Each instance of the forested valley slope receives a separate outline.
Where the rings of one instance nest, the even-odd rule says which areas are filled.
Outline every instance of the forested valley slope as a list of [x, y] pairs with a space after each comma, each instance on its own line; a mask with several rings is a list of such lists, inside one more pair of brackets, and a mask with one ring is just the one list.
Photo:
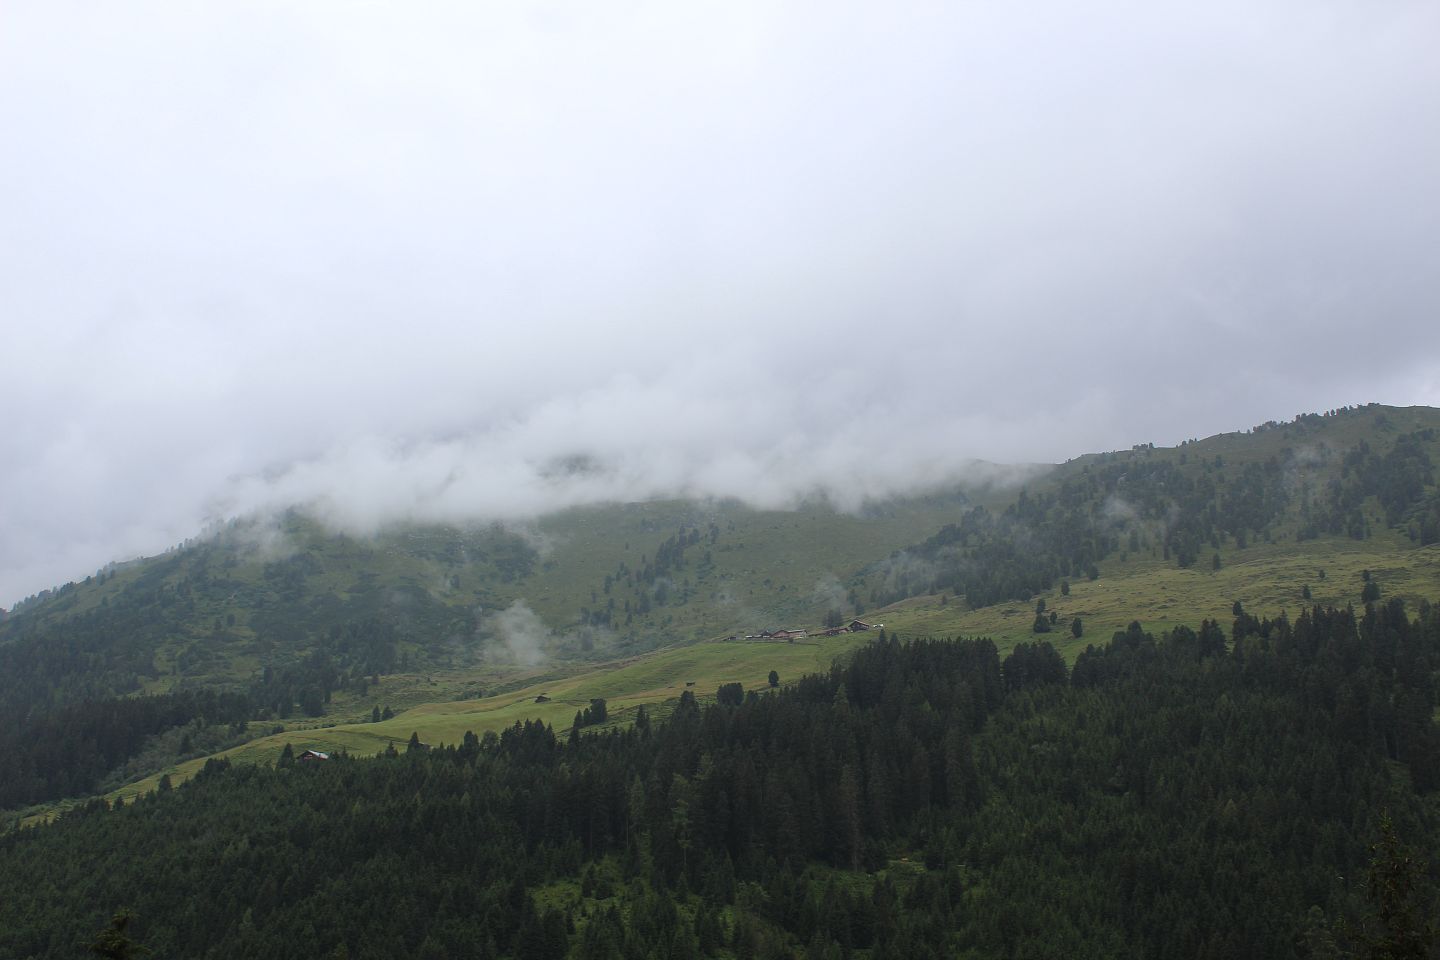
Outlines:
[[[841, 511], [823, 502], [770, 512], [727, 502], [670, 502], [587, 508], [523, 524], [395, 528], [367, 537], [331, 530], [300, 507], [275, 520], [241, 519], [159, 557], [115, 566], [17, 605], [0, 623], [0, 808], [10, 811], [0, 847], [0, 956], [78, 956], [117, 910], [135, 912], [122, 933], [162, 956], [1371, 956], [1392, 935], [1424, 949], [1434, 901], [1440, 747], [1433, 719], [1440, 657], [1440, 508], [1438, 411], [1370, 406], [1301, 417], [1165, 449], [1146, 444], [1046, 468], [986, 469], [956, 488]], [[810, 634], [778, 643], [735, 639], [782, 625]], [[861, 618], [885, 628], [825, 637], [825, 629]], [[295, 760], [306, 747], [331, 758]]]
[[1431, 851], [1438, 838], [1432, 790], [1440, 778], [1440, 743], [1433, 720], [1440, 608], [1427, 606], [1412, 619], [1398, 600], [1357, 611], [1315, 608], [1278, 622], [1238, 618], [1228, 630], [1210, 621], [1156, 638], [1136, 626], [1067, 664], [1047, 642], [1018, 645], [1003, 659], [989, 640], [872, 642], [842, 666], [775, 691], [701, 705], [687, 692], [666, 721], [567, 737], [536, 721], [436, 749], [413, 747], [378, 758], [240, 765], [213, 759], [193, 781], [113, 809], [98, 800], [50, 825], [0, 838], [0, 951], [9, 956], [68, 956], [119, 907], [136, 912], [129, 933], [161, 957], [609, 957], [1294, 956], [1368, 952], [1371, 941], [1400, 936], [1422, 945], [1437, 893], [1428, 855], [1411, 859], [1400, 843]]

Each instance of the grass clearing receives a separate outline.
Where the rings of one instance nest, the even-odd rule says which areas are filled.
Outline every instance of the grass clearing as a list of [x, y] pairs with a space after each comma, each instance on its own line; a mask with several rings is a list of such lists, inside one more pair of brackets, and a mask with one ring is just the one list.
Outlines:
[[[272, 762], [284, 745], [370, 756], [411, 736], [436, 745], [538, 718], [563, 731], [592, 698], [605, 697], [614, 723], [627, 723], [641, 704], [663, 717], [688, 685], [703, 699], [726, 681], [762, 689], [772, 668], [786, 683], [870, 639], [866, 634], [793, 643], [719, 642], [709, 638], [781, 627], [816, 628], [831, 608], [852, 616], [846, 592], [867, 605], [875, 569], [893, 552], [921, 542], [976, 503], [1003, 510], [1019, 487], [982, 479], [1006, 476], [1036, 492], [1055, 489], [1066, 475], [1091, 463], [1173, 461], [1208, 472], [1272, 458], [1283, 465], [1296, 453], [1324, 460], [1362, 440], [1438, 424], [1440, 412], [1426, 409], [1367, 408], [1246, 433], [1226, 434], [1177, 447], [1088, 455], [1061, 466], [977, 471], [971, 487], [871, 504], [849, 514], [817, 501], [786, 510], [758, 510], [730, 501], [659, 501], [574, 508], [521, 527], [402, 528], [362, 540], [335, 535], [313, 521], [293, 516], [265, 549], [209, 545], [127, 565], [55, 599], [54, 615], [107, 604], [163, 599], [185, 614], [154, 649], [158, 675], [144, 679], [146, 693], [184, 685], [248, 684], [266, 667], [299, 657], [339, 620], [375, 615], [397, 624], [404, 659], [377, 684], [337, 688], [324, 718], [285, 720], [286, 731], [225, 752], [240, 762]], [[1358, 605], [1364, 569], [1372, 572], [1385, 597], [1400, 596], [1411, 604], [1440, 596], [1440, 545], [1421, 549], [1383, 524], [1372, 501], [1369, 540], [1293, 541], [1294, 520], [1273, 527], [1244, 550], [1222, 541], [1220, 569], [1212, 569], [1206, 549], [1194, 567], [1182, 571], [1145, 546], [1102, 561], [1099, 580], [1073, 580], [1068, 597], [1055, 588], [1039, 596], [969, 611], [962, 597], [918, 596], [860, 615], [903, 636], [987, 636], [1004, 652], [1020, 641], [1047, 639], [1069, 659], [1136, 620], [1152, 633], [1215, 618], [1228, 627], [1234, 600], [1257, 616], [1296, 615], [1305, 604]], [[541, 617], [554, 659], [541, 670], [505, 665], [491, 615], [520, 599]], [[620, 566], [637, 573], [682, 526], [700, 534], [667, 577], [668, 600], [639, 578], [620, 576]], [[605, 610], [613, 600], [613, 625], [581, 640], [581, 612]], [[1032, 632], [1037, 598], [1058, 620], [1049, 633]], [[109, 795], [129, 796], [155, 788], [159, 773]], [[196, 759], [167, 770], [173, 781], [191, 776], [204, 762]], [[650, 613], [623, 618], [624, 604], [655, 600]], [[388, 722], [368, 723], [372, 710], [387, 707], [400, 713]], [[309, 570], [289, 589], [289, 568]], [[1076, 616], [1086, 628], [1078, 640], [1069, 629]]]
[[[430, 745], [459, 743], [467, 732], [500, 731], [519, 722], [541, 719], [559, 732], [569, 730], [575, 713], [595, 698], [605, 698], [609, 712], [623, 723], [640, 705], [659, 707], [688, 689], [701, 699], [712, 699], [721, 683], [741, 682], [748, 691], [768, 689], [768, 672], [775, 670], [783, 683], [806, 674], [828, 669], [834, 659], [873, 639], [875, 634], [860, 633], [790, 643], [749, 641], [717, 642], [666, 649], [567, 676], [555, 674], [512, 691], [478, 699], [422, 703], [386, 721], [295, 728], [259, 738], [216, 755], [239, 763], [274, 763], [288, 742], [296, 752], [308, 749], [370, 757], [392, 746], [403, 751], [412, 733]], [[175, 785], [195, 775], [209, 758], [196, 758], [106, 794], [108, 800], [131, 798], [154, 790], [166, 774]], [[27, 820], [47, 819], [63, 807], [58, 806]], [[535, 702], [543, 694], [548, 702]]]
[[[1389, 531], [1364, 541], [1330, 540], [1264, 545], [1236, 553], [1217, 572], [1201, 564], [1182, 570], [1160, 560], [1133, 560], [1113, 570], [1102, 568], [1101, 579], [1072, 581], [1069, 597], [1055, 589], [1039, 596], [1059, 618], [1049, 634], [1034, 634], [1035, 602], [1011, 602], [974, 610], [965, 609], [963, 598], [918, 597], [875, 612], [875, 619], [906, 636], [989, 636], [1004, 650], [1022, 641], [1046, 639], [1071, 660], [1089, 644], [1101, 644], [1134, 620], [1156, 634], [1182, 624], [1194, 628], [1204, 619], [1217, 619], [1228, 627], [1236, 599], [1253, 615], [1272, 618], [1283, 612], [1294, 618], [1305, 605], [1359, 606], [1363, 570], [1371, 570], [1385, 597], [1400, 596], [1412, 610], [1420, 601], [1440, 597], [1440, 544], [1419, 548]], [[1068, 627], [1076, 615], [1081, 618], [1085, 635], [1076, 641]], [[1312, 600], [1302, 597], [1305, 586], [1311, 589]]]
[[[1034, 602], [1011, 602], [968, 611], [961, 598], [918, 597], [875, 612], [870, 619], [905, 637], [987, 636], [1005, 653], [1018, 642], [1042, 639], [1051, 642], [1071, 661], [1089, 644], [1102, 644], [1133, 620], [1155, 634], [1183, 624], [1194, 628], [1207, 617], [1228, 625], [1235, 599], [1256, 616], [1296, 615], [1306, 603], [1301, 592], [1308, 584], [1314, 604], [1358, 607], [1363, 570], [1371, 570], [1385, 597], [1400, 596], [1411, 606], [1440, 595], [1440, 545], [1419, 548], [1388, 532], [1364, 541], [1332, 540], [1261, 545], [1237, 553], [1217, 571], [1199, 567], [1183, 570], [1161, 561], [1135, 558], [1104, 571], [1100, 579], [1073, 581], [1069, 597], [1054, 589], [1042, 597], [1059, 618], [1050, 634], [1033, 634]], [[407, 708], [388, 721], [292, 727], [223, 752], [235, 762], [274, 762], [288, 741], [297, 752], [306, 749], [371, 756], [393, 746], [403, 750], [412, 733], [430, 745], [459, 743], [466, 732], [500, 731], [525, 720], [541, 720], [564, 732], [592, 698], [605, 698], [613, 723], [628, 723], [641, 704], [661, 715], [687, 688], [701, 699], [712, 698], [720, 684], [739, 681], [748, 689], [768, 689], [768, 673], [775, 669], [782, 683], [828, 668], [833, 660], [876, 638], [875, 632], [792, 642], [716, 641], [673, 647], [600, 665], [562, 665], [548, 669], [505, 673], [503, 692], [474, 699], [438, 699], [477, 684], [474, 673], [386, 676], [367, 699]], [[203, 758], [184, 763], [108, 794], [128, 799], [155, 789], [164, 773], [178, 784], [203, 767]], [[1070, 635], [1069, 622], [1081, 616], [1085, 634], [1078, 640]]]

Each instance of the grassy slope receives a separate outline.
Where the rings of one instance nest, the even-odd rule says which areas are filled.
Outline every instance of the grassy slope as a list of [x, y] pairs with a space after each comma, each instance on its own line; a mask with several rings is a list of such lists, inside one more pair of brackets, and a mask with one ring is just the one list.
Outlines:
[[[1182, 624], [1196, 627], [1206, 617], [1228, 624], [1235, 598], [1257, 616], [1295, 615], [1305, 603], [1300, 590], [1309, 584], [1314, 604], [1358, 603], [1362, 570], [1370, 569], [1387, 596], [1400, 596], [1412, 604], [1440, 596], [1440, 546], [1417, 548], [1392, 533], [1362, 541], [1326, 540], [1261, 546], [1242, 552], [1219, 571], [1179, 569], [1157, 561], [1134, 561], [1116, 574], [1074, 584], [1069, 598], [1054, 591], [1044, 598], [1060, 615], [1060, 627], [1040, 638], [1031, 632], [1033, 604], [1003, 604], [971, 611], [954, 601], [942, 605], [938, 597], [916, 598], [877, 612], [875, 618], [903, 636], [990, 636], [1003, 652], [1025, 640], [1048, 639], [1071, 660], [1089, 643], [1102, 643], [1134, 619], [1154, 633]], [[833, 659], [874, 638], [871, 633], [789, 643], [711, 642], [666, 649], [565, 675], [562, 668], [503, 693], [474, 700], [422, 703], [388, 721], [290, 730], [226, 751], [225, 755], [242, 762], [272, 762], [287, 742], [297, 749], [342, 750], [369, 756], [392, 744], [401, 747], [413, 732], [427, 743], [457, 743], [467, 731], [499, 731], [521, 720], [542, 720], [563, 731], [594, 696], [606, 698], [614, 722], [627, 723], [641, 703], [661, 711], [693, 681], [697, 696], [712, 696], [719, 684], [739, 681], [748, 689], [765, 688], [770, 669], [786, 680], [827, 667]], [[443, 689], [457, 678], [441, 676], [414, 687], [405, 684], [421, 678], [386, 678], [385, 684], [412, 690], [416, 699], [424, 698], [424, 683]], [[111, 794], [128, 797], [154, 789], [158, 774]], [[169, 770], [173, 779], [185, 779], [204, 764], [196, 759]], [[1073, 640], [1065, 625], [1078, 614], [1086, 625], [1084, 638]], [[550, 697], [550, 703], [535, 703], [540, 693]]]
[[[19, 613], [0, 629], [0, 641], [23, 621], [60, 624], [64, 617], [160, 590], [187, 598], [167, 605], [177, 623], [154, 642], [154, 676], [142, 678], [144, 692], [160, 692], [176, 686], [247, 683], [268, 663], [299, 658], [331, 625], [378, 615], [396, 624], [416, 670], [471, 669], [491, 684], [505, 670], [487, 617], [519, 599], [531, 607], [554, 633], [552, 654], [601, 661], [663, 646], [781, 626], [818, 623], [833, 601], [824, 584], [845, 584], [864, 564], [922, 538], [957, 518], [965, 501], [951, 494], [898, 500], [860, 517], [812, 502], [791, 510], [756, 510], [732, 503], [657, 502], [582, 508], [548, 516], [516, 533], [494, 527], [397, 529], [368, 540], [336, 535], [301, 517], [288, 517], [279, 532], [249, 531], [123, 566], [101, 581], [88, 580]], [[627, 598], [635, 605], [647, 587], [617, 583], [613, 590], [617, 610], [613, 629], [598, 631], [594, 655], [582, 657], [577, 632], [581, 608], [605, 606], [604, 580], [624, 561], [633, 571], [682, 525], [704, 531], [712, 521], [721, 529], [718, 541], [689, 548], [685, 566], [671, 576], [672, 597], [689, 581], [690, 601], [659, 606], [625, 625], [620, 612]], [[523, 539], [540, 546], [532, 571], [515, 575], [493, 559]], [[300, 558], [309, 566], [300, 593], [286, 597], [270, 567]]]
[[[840, 512], [825, 504], [806, 503], [791, 511], [758, 511], [735, 504], [699, 504], [671, 501], [571, 511], [542, 520], [539, 527], [553, 542], [548, 566], [525, 584], [524, 599], [554, 627], [572, 626], [581, 607], [592, 606], [591, 591], [604, 603], [603, 580], [622, 560], [634, 570], [644, 554], [653, 558], [656, 546], [683, 525], [704, 529], [713, 521], [721, 531], [713, 547], [706, 538], [687, 553], [687, 566], [672, 579], [690, 579], [694, 593], [689, 605], [657, 607], [647, 622], [615, 627], [616, 634], [685, 642], [785, 625], [817, 622], [829, 603], [821, 588], [832, 577], [844, 585], [862, 565], [933, 533], [939, 526], [957, 519], [965, 505], [954, 495], [896, 500], [863, 516]], [[699, 559], [708, 550], [713, 561], [708, 572], [702, 572]], [[616, 587], [614, 596], [637, 596]]]
[[[324, 720], [287, 724], [289, 731], [227, 751], [239, 761], [272, 760], [284, 745], [372, 754], [417, 732], [426, 743], [457, 742], [466, 731], [499, 730], [523, 719], [541, 719], [563, 729], [591, 697], [605, 697], [620, 723], [642, 702], [662, 706], [693, 680], [700, 696], [731, 680], [759, 688], [772, 668], [784, 679], [827, 666], [832, 658], [868, 638], [863, 635], [790, 645], [689, 642], [774, 625], [815, 626], [828, 605], [815, 589], [828, 576], [864, 587], [863, 565], [929, 535], [964, 509], [955, 497], [903, 500], [862, 518], [812, 504], [793, 511], [758, 511], [731, 504], [654, 503], [575, 510], [541, 520], [542, 562], [530, 576], [504, 582], [473, 576], [489, 568], [453, 558], [456, 531], [408, 531], [369, 543], [324, 535], [324, 570], [309, 582], [342, 595], [367, 574], [389, 585], [409, 585], [462, 610], [483, 599], [492, 606], [521, 596], [554, 627], [563, 628], [622, 558], [633, 567], [680, 526], [720, 525], [720, 540], [691, 550], [711, 549], [713, 563], [703, 580], [692, 562], [696, 599], [684, 607], [659, 607], [647, 628], [681, 646], [608, 662], [558, 661], [545, 673], [489, 663], [386, 677], [364, 700], [339, 692]], [[1204, 562], [1186, 571], [1146, 554], [1106, 560], [1099, 581], [1075, 581], [1067, 598], [1054, 589], [1042, 598], [1059, 616], [1058, 628], [1043, 636], [1072, 659], [1088, 643], [1100, 643], [1134, 619], [1153, 632], [1216, 617], [1227, 624], [1234, 599], [1259, 616], [1298, 612], [1306, 584], [1317, 604], [1358, 603], [1362, 569], [1373, 571], [1385, 594], [1415, 601], [1440, 597], [1440, 547], [1420, 548], [1375, 522], [1375, 535], [1364, 541], [1331, 538], [1299, 543], [1283, 528], [1269, 544], [1222, 545], [1223, 567], [1215, 572]], [[1440, 424], [1440, 410], [1372, 408], [1249, 434], [1226, 434], [1180, 447], [1088, 456], [1031, 478], [1031, 490], [1040, 490], [1101, 457], [1212, 460], [1219, 455], [1230, 465], [1324, 447], [1342, 451], [1359, 441]], [[986, 635], [1003, 649], [1033, 638], [1034, 599], [969, 611], [958, 598], [918, 597], [865, 615], [904, 635]], [[381, 724], [334, 722], [365, 717], [373, 704], [388, 704], [404, 712]], [[258, 578], [259, 557], [239, 563], [232, 576]], [[1014, 491], [994, 488], [981, 498], [993, 506], [1005, 504]], [[1084, 619], [1085, 636], [1074, 641], [1067, 626], [1074, 615]], [[171, 770], [172, 778], [188, 776], [203, 764], [196, 759]], [[128, 796], [154, 787], [157, 776], [118, 791]], [[111, 582], [146, 574], [139, 564]], [[478, 689], [506, 691], [477, 699]], [[548, 705], [533, 702], [541, 692], [553, 699]], [[207, 606], [206, 618], [224, 612]]]
[[[1294, 522], [1279, 524], [1273, 543], [1256, 542], [1241, 550], [1231, 541], [1221, 544], [1222, 568], [1215, 572], [1204, 559], [1184, 571], [1151, 552], [1103, 561], [1099, 581], [1075, 580], [1069, 597], [1062, 597], [1058, 587], [1025, 603], [1013, 602], [968, 611], [961, 598], [916, 597], [875, 613], [873, 617], [908, 635], [983, 635], [993, 637], [1003, 650], [1025, 640], [1047, 639], [1071, 659], [1088, 644], [1101, 643], [1133, 621], [1154, 632], [1215, 618], [1228, 625], [1234, 600], [1240, 600], [1248, 611], [1260, 616], [1294, 615], [1306, 604], [1301, 591], [1309, 585], [1313, 603], [1358, 606], [1363, 570], [1371, 570], [1387, 596], [1401, 596], [1412, 604], [1440, 597], [1440, 547], [1418, 548], [1400, 533], [1385, 528], [1380, 510], [1373, 502], [1366, 507], [1374, 535], [1362, 542], [1338, 536], [1297, 543]], [[1373, 407], [1351, 410], [1333, 417], [1287, 423], [1257, 432], [1232, 432], [1170, 448], [1138, 449], [1116, 453], [1084, 455], [1037, 479], [1029, 487], [1034, 491], [1054, 489], [1069, 472], [1102, 461], [1168, 461], [1191, 466], [1222, 457], [1227, 470], [1273, 458], [1282, 463], [1311, 458], [1325, 450], [1341, 453], [1364, 441], [1380, 447], [1400, 433], [1440, 427], [1440, 409]], [[1047, 611], [1057, 611], [1060, 623], [1049, 634], [1033, 634], [1034, 599], [1045, 599]], [[1316, 497], [1327, 468], [1314, 475], [1293, 466], [1289, 475], [1294, 486], [1309, 483]], [[1082, 617], [1084, 637], [1075, 641], [1067, 627], [1074, 616]], [[1440, 444], [1432, 444], [1431, 457], [1440, 462]]]
[[[670, 501], [578, 508], [544, 518], [520, 532], [542, 551], [531, 573], [516, 575], [502, 563], [518, 538], [500, 528], [406, 528], [366, 540], [330, 534], [314, 522], [290, 516], [281, 531], [245, 530], [226, 543], [203, 543], [121, 568], [102, 583], [87, 581], [17, 617], [55, 618], [117, 600], [127, 588], [141, 592], [186, 583], [193, 608], [155, 650], [156, 675], [145, 684], [153, 692], [183, 683], [246, 682], [276, 656], [297, 655], [324, 625], [377, 614], [409, 623], [409, 648], [427, 668], [473, 666], [484, 657], [485, 637], [471, 636], [475, 613], [493, 612], [517, 599], [526, 601], [576, 654], [573, 635], [582, 607], [605, 606], [604, 579], [623, 561], [633, 570], [679, 527], [720, 527], [719, 540], [689, 549], [686, 567], [674, 574], [676, 590], [688, 579], [693, 593], [689, 604], [661, 606], [601, 636], [598, 659], [760, 628], [817, 623], [831, 603], [826, 583], [868, 594], [864, 567], [930, 535], [962, 514], [964, 503], [953, 494], [897, 500], [858, 516], [820, 504], [805, 504], [792, 511], [750, 509], [735, 503]], [[1440, 411], [1427, 408], [1363, 408], [1315, 423], [1294, 423], [1252, 434], [1231, 432], [1177, 448], [1090, 455], [1030, 477], [1035, 491], [1102, 458], [1187, 459], [1192, 464], [1222, 456], [1229, 468], [1289, 453], [1347, 449], [1363, 439], [1380, 440], [1406, 430], [1440, 425]], [[284, 599], [267, 576], [267, 563], [304, 556], [311, 567], [299, 599]], [[969, 490], [973, 500], [1003, 507], [1014, 489]], [[298, 624], [299, 637], [276, 643], [265, 624], [278, 621]], [[618, 607], [639, 597], [640, 588], [617, 584], [612, 593]], [[235, 620], [217, 634], [214, 623]]]
[[[1401, 596], [1411, 605], [1440, 597], [1440, 544], [1418, 549], [1390, 531], [1363, 541], [1332, 539], [1261, 546], [1233, 553], [1218, 572], [1202, 565], [1182, 571], [1173, 564], [1150, 560], [1132, 562], [1093, 581], [1075, 581], [1067, 598], [1056, 589], [1039, 596], [1060, 620], [1048, 635], [1033, 634], [1034, 602], [1001, 604], [972, 611], [953, 598], [943, 605], [939, 597], [912, 598], [875, 615], [890, 627], [906, 635], [983, 635], [992, 637], [1003, 650], [1025, 640], [1046, 639], [1072, 660], [1089, 643], [1101, 644], [1132, 621], [1139, 621], [1146, 630], [1157, 633], [1181, 624], [1195, 627], [1204, 619], [1217, 619], [1228, 628], [1235, 599], [1254, 615], [1273, 617], [1285, 611], [1293, 618], [1304, 605], [1359, 605], [1363, 569], [1371, 570], [1386, 596]], [[1068, 630], [1069, 620], [1081, 617], [1085, 635], [1076, 641]], [[1308, 584], [1313, 600], [1304, 601], [1301, 590]], [[1318, 579], [1318, 570], [1325, 569], [1325, 580]]]
[[[379, 723], [358, 723], [300, 729], [263, 737], [219, 754], [240, 762], [272, 762], [288, 742], [297, 750], [345, 751], [359, 755], [372, 755], [393, 744], [402, 750], [413, 732], [427, 744], [458, 743], [466, 732], [500, 731], [523, 720], [542, 720], [561, 730], [569, 728], [576, 712], [588, 705], [591, 698], [605, 698], [613, 723], [628, 723], [642, 703], [664, 714], [666, 702], [678, 698], [690, 683], [697, 697], [713, 697], [720, 684], [740, 681], [748, 690], [768, 687], [768, 673], [774, 669], [783, 680], [826, 669], [835, 658], [872, 639], [873, 635], [853, 634], [839, 637], [784, 643], [744, 641], [707, 643], [671, 648], [568, 675], [549, 675], [512, 691], [479, 699], [422, 704]], [[153, 790], [163, 774], [178, 782], [194, 775], [208, 757], [183, 763], [109, 794], [109, 798], [133, 796]], [[542, 693], [551, 699], [547, 704], [534, 701]]]

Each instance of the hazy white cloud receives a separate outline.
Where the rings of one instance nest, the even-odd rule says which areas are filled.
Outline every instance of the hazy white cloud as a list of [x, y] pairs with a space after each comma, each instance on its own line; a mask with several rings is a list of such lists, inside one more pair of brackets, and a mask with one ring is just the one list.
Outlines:
[[848, 607], [848, 595], [842, 583], [833, 573], [829, 573], [817, 581], [812, 591], [812, 597], [817, 603], [825, 605], [831, 611], [845, 611]]
[[[303, 499], [352, 527], [400, 517], [515, 516], [581, 500], [681, 493], [737, 495], [773, 505], [819, 490], [843, 502], [938, 482], [973, 460], [1057, 460], [1095, 449], [1170, 442], [1352, 402], [1440, 402], [1440, 126], [1440, 67], [1432, 53], [1440, 9], [1427, 2], [1223, 2], [1181, 9], [1136, 2], [894, 5], [622, 2], [202, 4], [144, 1], [117, 7], [61, 2], [7, 8], [0, 34], [0, 348], [7, 362], [0, 395], [7, 430], [0, 470], [0, 603], [193, 534], [207, 518]], [[555, 472], [555, 464], [582, 455], [597, 466], [582, 477]]]
[[523, 600], [515, 600], [510, 606], [488, 618], [485, 623], [499, 641], [487, 648], [487, 655], [492, 659], [524, 666], [537, 666], [551, 656], [556, 640], [555, 634]]

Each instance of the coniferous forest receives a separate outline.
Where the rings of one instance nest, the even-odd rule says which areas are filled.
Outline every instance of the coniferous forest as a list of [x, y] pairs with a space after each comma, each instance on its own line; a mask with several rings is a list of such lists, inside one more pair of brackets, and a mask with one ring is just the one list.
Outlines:
[[[430, 699], [456, 700], [496, 684], [491, 659], [503, 664], [507, 650], [496, 612], [527, 597], [567, 596], [541, 616], [557, 641], [546, 654], [571, 665], [603, 663], [655, 647], [784, 625], [837, 627], [852, 616], [889, 620], [911, 598], [936, 598], [971, 611], [1034, 600], [1097, 579], [1111, 585], [1145, 561], [1194, 574], [1284, 551], [1317, 561], [1304, 575], [1325, 579], [1326, 553], [1368, 544], [1367, 565], [1425, 570], [1425, 555], [1440, 539], [1440, 490], [1435, 485], [1440, 413], [1369, 406], [1314, 415], [1166, 450], [1147, 445], [1070, 462], [987, 506], [958, 491], [904, 506], [925, 520], [905, 527], [930, 531], [922, 541], [885, 533], [887, 557], [863, 540], [840, 552], [838, 518], [675, 507], [648, 518], [647, 509], [598, 511], [559, 531], [558, 540], [581, 544], [577, 529], [602, 524], [601, 549], [583, 548], [558, 564], [518, 535], [499, 527], [407, 529], [375, 541], [336, 535], [301, 511], [288, 511], [272, 534], [288, 543], [289, 553], [266, 554], [256, 520], [237, 521], [164, 556], [105, 570], [0, 613], [0, 812], [81, 799], [295, 724], [353, 722], [389, 704], [369, 691], [385, 676], [447, 672], [452, 683]], [[1090, 615], [1060, 624], [1053, 607], [1049, 618], [1036, 611], [1033, 634], [1051, 634], [1071, 659]], [[1313, 597], [1291, 567], [1263, 577], [1290, 592], [1263, 609], [1270, 613]], [[1098, 635], [1166, 609], [1155, 603], [1120, 607]], [[1230, 604], [1197, 580], [1192, 588], [1211, 600], [1164, 625], [1215, 614]], [[986, 630], [933, 622], [905, 632], [942, 634]], [[1429, 596], [1437, 578], [1421, 573], [1407, 596]], [[890, 520], [871, 516], [876, 538]]]
[[0, 3], [0, 414], [0, 960], [1440, 960], [1440, 123], [1440, 0], [1198, 4], [723, 3]]
[[[1421, 602], [1435, 584], [1437, 429], [1433, 413], [1362, 407], [1167, 449], [1088, 456], [987, 505], [955, 492], [865, 519], [901, 550], [831, 552], [847, 519], [788, 515], [672, 508], [585, 513], [604, 549], [548, 556], [503, 528], [403, 530], [372, 542], [337, 536], [301, 515], [286, 515], [294, 552], [276, 557], [252, 550], [246, 525], [30, 600], [0, 619], [0, 959], [102, 956], [359, 958], [1414, 957], [1437, 956], [1440, 736], [1440, 608]], [[827, 672], [829, 636], [801, 671], [767, 662], [777, 647], [724, 640], [664, 650], [637, 700], [608, 660], [708, 620], [741, 594], [770, 612], [835, 627], [862, 613], [892, 629], [853, 635]], [[499, 633], [492, 611], [555, 591], [578, 610], [539, 674], [485, 674], [490, 699], [533, 719], [474, 727], [467, 712], [426, 745], [404, 711], [475, 697]], [[921, 639], [917, 618], [1014, 604], [1024, 637]], [[851, 571], [807, 601], [805, 564]], [[725, 663], [696, 687], [681, 652]], [[1221, 566], [1243, 569], [1244, 601], [1220, 593]], [[548, 685], [575, 669], [593, 686], [565, 697]], [[123, 802], [98, 796], [144, 781], [160, 789]], [[1205, 599], [1169, 620], [1160, 617], [1182, 590]], [[899, 541], [891, 522], [931, 532]]]
[[118, 912], [131, 918], [109, 933], [165, 957], [1052, 957], [1429, 956], [1437, 885], [1424, 866], [1440, 835], [1431, 794], [1440, 782], [1440, 738], [1432, 719], [1440, 657], [1440, 608], [1389, 601], [1354, 609], [1307, 608], [1293, 620], [1238, 616], [1152, 637], [1137, 625], [1082, 653], [1071, 670], [1047, 642], [1022, 644], [1002, 659], [989, 640], [877, 640], [828, 673], [702, 708], [688, 692], [668, 719], [565, 738], [536, 722], [455, 744], [316, 762], [284, 756], [272, 767], [210, 763], [195, 780], [114, 809], [97, 800], [52, 824], [0, 837], [0, 956], [79, 957]]

